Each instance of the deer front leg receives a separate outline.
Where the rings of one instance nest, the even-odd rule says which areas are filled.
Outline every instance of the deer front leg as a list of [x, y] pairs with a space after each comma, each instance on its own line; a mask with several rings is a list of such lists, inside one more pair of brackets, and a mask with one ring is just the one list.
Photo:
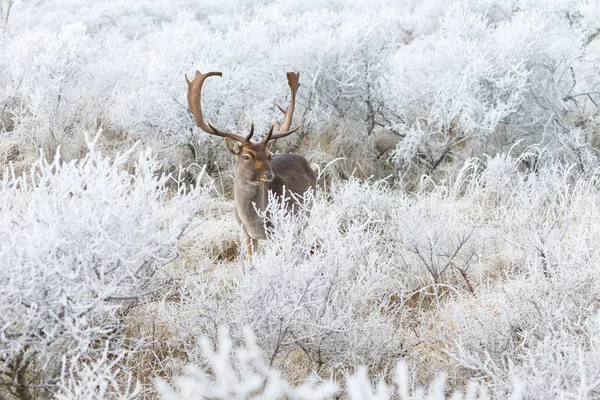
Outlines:
[[257, 239], [253, 239], [247, 232], [245, 228], [243, 229], [244, 237], [244, 241], [246, 248], [246, 257], [249, 262], [251, 263], [254, 250], [256, 250], [258, 246], [258, 241]]

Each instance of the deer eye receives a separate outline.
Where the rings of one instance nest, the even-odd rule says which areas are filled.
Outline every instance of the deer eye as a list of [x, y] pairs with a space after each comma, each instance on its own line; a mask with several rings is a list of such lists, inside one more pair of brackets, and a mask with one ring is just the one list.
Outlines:
[[244, 155], [243, 158], [245, 160], [250, 160], [250, 156], [248, 155]]

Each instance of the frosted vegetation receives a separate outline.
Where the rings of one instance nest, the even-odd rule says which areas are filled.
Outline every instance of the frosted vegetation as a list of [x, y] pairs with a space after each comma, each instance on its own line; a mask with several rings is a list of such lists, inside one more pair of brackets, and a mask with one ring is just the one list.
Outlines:
[[[0, 399], [208, 398], [373, 399], [588, 399], [600, 397], [600, 6], [596, 0], [290, 1], [165, 1], [0, 0], [0, 375]], [[289, 101], [285, 71], [301, 71], [294, 122], [303, 124], [300, 132], [277, 142], [276, 150], [303, 154], [320, 174], [310, 217], [287, 215], [279, 199], [269, 204], [275, 222], [270, 241], [262, 241], [252, 263], [242, 259], [231, 197], [233, 162], [221, 140], [197, 129], [187, 108], [185, 79], [197, 69], [223, 71], [223, 77], [207, 80], [202, 101], [206, 119], [221, 128], [246, 133], [252, 120], [261, 132], [281, 114], [274, 106]]]

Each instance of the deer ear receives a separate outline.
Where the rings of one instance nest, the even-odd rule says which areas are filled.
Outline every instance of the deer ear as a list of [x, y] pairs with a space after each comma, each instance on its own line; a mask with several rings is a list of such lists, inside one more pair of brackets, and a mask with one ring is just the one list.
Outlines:
[[235, 155], [239, 155], [241, 151], [241, 144], [238, 142], [234, 140], [229, 138], [225, 138], [225, 143], [227, 148], [231, 153]]

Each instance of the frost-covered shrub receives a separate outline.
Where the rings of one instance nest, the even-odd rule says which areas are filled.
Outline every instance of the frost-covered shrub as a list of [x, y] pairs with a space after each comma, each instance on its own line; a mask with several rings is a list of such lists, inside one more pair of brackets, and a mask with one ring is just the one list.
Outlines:
[[60, 400], [103, 399], [108, 398], [131, 399], [136, 397], [139, 393], [139, 384], [134, 381], [131, 373], [122, 367], [126, 353], [110, 350], [110, 343], [107, 342], [102, 352], [99, 352], [93, 360], [83, 356], [80, 360], [81, 353], [69, 358], [64, 356], [58, 385], [58, 392], [55, 397]]
[[[304, 125], [304, 133], [286, 143], [290, 150], [310, 144], [311, 148], [320, 147], [318, 162], [326, 163], [339, 155], [348, 156], [348, 168], [367, 176], [375, 173], [373, 144], [365, 136], [374, 129], [373, 113], [376, 106], [371, 99], [384, 68], [378, 60], [404, 36], [387, 6], [361, 4], [324, 11], [318, 5], [299, 12], [298, 7], [287, 3], [254, 4], [243, 13], [228, 13], [216, 7], [198, 9], [198, 4], [187, 2], [171, 5], [161, 18], [153, 16], [156, 5], [139, 6], [139, 10], [120, 7], [114, 3], [94, 6], [89, 12], [94, 16], [56, 27], [51, 22], [28, 30], [24, 28], [31, 19], [4, 33], [6, 57], [0, 61], [0, 80], [8, 89], [0, 98], [8, 137], [13, 139], [3, 153], [5, 158], [13, 159], [15, 147], [23, 153], [22, 132], [34, 132], [33, 143], [76, 147], [78, 135], [91, 124], [100, 124], [115, 134], [114, 140], [123, 141], [132, 138], [154, 146], [167, 166], [179, 164], [172, 149], [183, 146], [193, 151], [184, 162], [217, 163], [223, 168], [230, 161], [219, 141], [194, 128], [186, 103], [184, 73], [193, 74], [194, 69], [224, 71], [224, 78], [206, 83], [204, 102], [207, 119], [223, 128], [246, 131], [253, 120], [262, 131], [280, 115], [274, 103], [284, 104], [288, 94], [285, 71], [300, 70], [302, 87], [299, 94], [296, 121]], [[126, 19], [134, 12], [148, 15], [147, 25], [140, 29], [128, 24], [112, 29], [121, 17]], [[335, 176], [349, 176], [349, 172], [337, 168]], [[67, 4], [54, 12], [62, 13], [73, 5]], [[34, 13], [22, 3], [22, 13]], [[313, 140], [322, 131], [327, 134], [321, 140]], [[99, 17], [100, 9], [113, 6]]]
[[[73, 365], [93, 365], [106, 349], [109, 360], [123, 351], [120, 299], [133, 299], [156, 292], [165, 278], [156, 273], [156, 268], [167, 260], [177, 240], [198, 208], [204, 192], [198, 189], [187, 192], [181, 184], [173, 192], [170, 175], [158, 175], [158, 164], [149, 151], [142, 152], [136, 163], [133, 176], [122, 169], [129, 154], [104, 157], [93, 146], [82, 159], [65, 162], [58, 155], [49, 163], [43, 156], [25, 173], [16, 176], [10, 169], [5, 170], [0, 183], [0, 255], [1, 261], [0, 278], [0, 383], [3, 388], [18, 396], [44, 396], [56, 390], [57, 379], [64, 365], [62, 377], [77, 385], [69, 376]], [[104, 350], [103, 342], [110, 345]]]
[[186, 103], [183, 73], [193, 74], [195, 69], [224, 71], [224, 77], [207, 82], [204, 104], [207, 119], [221, 128], [245, 132], [252, 120], [262, 132], [281, 115], [273, 104], [286, 102], [288, 91], [284, 73], [291, 70], [301, 71], [296, 121], [304, 126], [299, 134], [277, 145], [309, 155], [311, 162], [324, 166], [338, 158], [326, 171], [325, 178], [336, 180], [353, 175], [380, 177], [391, 170], [388, 161], [392, 148], [398, 174], [413, 185], [422, 172], [452, 176], [467, 157], [506, 152], [516, 143], [518, 153], [531, 144], [551, 145], [550, 155], [576, 162], [583, 168], [597, 158], [590, 145], [594, 142], [598, 99], [599, 72], [597, 35], [600, 6], [592, 0], [551, 2], [475, 1], [390, 2], [386, 0], [353, 2], [319, 0], [304, 4], [286, 1], [206, 3], [184, 0], [169, 3], [144, 1], [131, 5], [101, 0], [82, 10], [78, 2], [55, 0], [38, 2], [16, 2], [11, 23], [0, 34], [0, 41], [6, 56], [0, 59], [0, 82], [7, 90], [0, 94], [0, 119], [6, 130], [0, 154], [5, 160], [34, 160], [31, 148], [61, 144], [67, 158], [76, 157], [82, 148], [82, 132], [98, 125], [106, 128], [118, 148], [127, 140], [141, 140], [157, 151], [165, 168], [196, 162], [225, 169], [231, 164], [220, 141], [195, 128]]
[[68, 25], [57, 33], [38, 28], [16, 39], [8, 34], [3, 34], [3, 56], [0, 62], [0, 79], [3, 83], [3, 89], [0, 95], [0, 109], [2, 144], [0, 148], [3, 166], [10, 160], [19, 172], [35, 161], [40, 147], [44, 148], [46, 154], [54, 154], [59, 146], [64, 158], [68, 160], [80, 157], [85, 151], [85, 133], [96, 128], [105, 117], [107, 105], [112, 102], [111, 91], [118, 77], [110, 61], [105, 59], [101, 51], [105, 46], [101, 39], [85, 35], [85, 27], [81, 25]]
[[389, 293], [393, 290], [393, 282], [390, 278], [390, 263], [385, 251], [377, 251], [378, 234], [371, 226], [372, 221], [350, 221], [342, 226], [338, 208], [313, 207], [311, 216], [317, 223], [299, 218], [292, 218], [281, 206], [270, 203], [274, 226], [272, 240], [265, 244], [264, 253], [258, 257], [248, 278], [238, 284], [233, 308], [240, 317], [237, 323], [250, 326], [257, 336], [262, 348], [274, 359], [281, 352], [285, 353], [291, 349], [302, 349], [317, 368], [328, 367], [334, 370], [361, 363], [378, 364], [390, 362], [394, 357], [397, 339], [390, 318], [393, 313], [388, 304]]
[[6, 25], [10, 16], [10, 12], [12, 7], [14, 3], [14, 0], [2, 0], [0, 3], [0, 23], [4, 25]]
[[139, 81], [140, 71], [133, 68], [127, 71], [115, 94], [116, 103], [112, 110], [115, 121], [126, 130], [146, 134], [158, 130], [161, 140], [167, 139], [179, 144], [191, 141], [201, 162], [219, 160], [224, 153], [219, 140], [192, 128], [193, 124], [186, 107], [184, 73], [192, 74], [194, 69], [223, 71], [223, 78], [212, 80], [206, 85], [203, 101], [206, 118], [219, 126], [236, 131], [247, 131], [252, 120], [257, 124], [257, 129], [265, 131], [269, 123], [281, 117], [274, 104], [285, 104], [289, 92], [284, 73], [287, 69], [301, 71], [301, 86], [297, 101], [296, 121], [304, 125], [300, 134], [287, 140], [286, 150], [310, 145], [314, 151], [313, 160], [324, 164], [339, 155], [347, 157], [347, 168], [337, 170], [337, 176], [350, 176], [349, 172], [357, 167], [362, 175], [368, 176], [376, 172], [372, 166], [375, 155], [372, 143], [364, 137], [374, 128], [373, 119], [365, 117], [375, 109], [370, 98], [375, 90], [376, 77], [384, 71], [377, 59], [398, 41], [400, 27], [381, 6], [363, 12], [310, 10], [303, 14], [291, 14], [282, 19], [275, 11], [269, 10], [257, 14], [256, 18], [240, 22], [236, 29], [194, 21], [173, 25], [150, 35], [136, 45], [135, 51], [123, 55], [134, 65], [141, 56], [153, 60], [143, 65], [144, 81]]
[[[184, 364], [204, 365], [198, 337], [206, 335], [216, 340], [219, 326], [228, 326], [235, 341], [242, 339], [244, 326], [252, 327], [268, 367], [280, 369], [287, 382], [300, 382], [310, 372], [341, 382], [340, 375], [365, 365], [391, 383], [391, 370], [400, 357], [416, 369], [415, 384], [427, 385], [440, 370], [447, 370], [449, 387], [463, 387], [472, 378], [489, 382], [492, 396], [503, 398], [517, 381], [523, 381], [527, 397], [597, 397], [597, 242], [595, 226], [600, 118], [599, 115], [600, 2], [589, 0], [344, 1], [341, 0], [200, 2], [194, 0], [142, 1], [132, 3], [98, 0], [83, 7], [79, 0], [16, 1], [7, 24], [0, 27], [0, 163], [14, 168], [12, 194], [22, 209], [3, 207], [6, 242], [20, 251], [6, 251], [8, 263], [17, 256], [48, 268], [1, 276], [19, 287], [32, 287], [31, 300], [15, 308], [19, 327], [31, 328], [41, 315], [44, 335], [23, 333], [9, 324], [1, 350], [28, 368], [0, 360], [3, 370], [12, 375], [1, 382], [17, 387], [19, 381], [41, 372], [33, 390], [47, 388], [63, 398], [129, 396], [140, 378], [141, 394], [152, 396], [155, 389], [147, 383], [159, 376], [167, 380], [180, 374]], [[290, 93], [285, 80], [285, 71], [301, 71], [295, 120], [303, 130], [276, 145], [276, 150], [302, 153], [319, 167], [321, 180], [310, 218], [291, 218], [274, 202], [271, 209], [276, 223], [270, 239], [261, 243], [253, 264], [236, 257], [238, 227], [224, 198], [212, 198], [209, 209], [195, 219], [195, 229], [177, 245], [182, 257], [164, 266], [159, 260], [174, 246], [177, 226], [191, 212], [191, 197], [167, 190], [155, 173], [126, 175], [135, 168], [117, 156], [118, 168], [110, 169], [109, 178], [91, 173], [117, 165], [102, 157], [68, 163], [86, 154], [84, 132], [104, 127], [103, 151], [109, 155], [127, 148], [130, 141], [150, 145], [163, 170], [175, 170], [182, 163], [193, 177], [208, 163], [208, 170], [221, 174], [219, 190], [227, 194], [231, 160], [220, 140], [197, 130], [187, 109], [183, 73], [223, 70], [225, 76], [207, 81], [203, 103], [207, 120], [224, 129], [246, 131], [251, 120], [262, 130], [281, 116], [273, 104], [286, 105]], [[108, 277], [71, 274], [64, 269], [110, 265], [116, 268]], [[131, 298], [150, 293], [153, 302], [120, 308], [102, 298]], [[360, 398], [371, 398], [367, 384], [346, 393]], [[58, 148], [61, 161], [39, 159], [39, 148], [51, 156]], [[103, 236], [94, 227], [108, 225], [117, 238]], [[138, 265], [150, 269], [148, 275], [125, 273]], [[100, 210], [98, 218], [86, 220], [89, 210]], [[46, 306], [36, 296], [54, 296]], [[7, 310], [18, 294], [9, 291]], [[64, 230], [83, 234], [72, 240]], [[71, 176], [85, 175], [72, 187]], [[54, 356], [68, 347], [65, 360]], [[54, 291], [55, 281], [69, 289]], [[42, 187], [36, 173], [50, 183]], [[125, 347], [120, 332], [130, 335]], [[386, 181], [378, 179], [389, 174], [398, 175]]]
[[[228, 325], [235, 338], [240, 337], [243, 326], [248, 326], [255, 332], [258, 342], [273, 365], [284, 366], [292, 357], [321, 372], [330, 371], [337, 372], [363, 364], [384, 368], [393, 366], [398, 356], [405, 354], [401, 346], [413, 333], [407, 328], [415, 323], [403, 306], [416, 293], [423, 292], [432, 298], [443, 295], [439, 288], [453, 287], [456, 291], [473, 292], [486, 272], [483, 266], [499, 252], [498, 231], [485, 223], [480, 213], [459, 215], [451, 208], [455, 201], [440, 193], [427, 199], [415, 199], [393, 189], [384, 181], [361, 183], [356, 179], [333, 187], [330, 192], [314, 199], [309, 219], [288, 215], [277, 201], [271, 201], [269, 211], [275, 226], [269, 240], [262, 241], [252, 264], [241, 267], [220, 263], [213, 266], [195, 265], [200, 271], [198, 277], [190, 277], [182, 288], [181, 301], [178, 305], [164, 305], [157, 318], [171, 328], [167, 339], [170, 347], [183, 349], [191, 360], [199, 360], [192, 335], [206, 334], [216, 339], [218, 325]], [[421, 258], [419, 252], [428, 252]]]
[[[287, 354], [296, 351], [304, 351], [309, 363], [317, 368], [339, 370], [351, 365], [389, 363], [393, 357], [397, 339], [391, 322], [392, 312], [386, 314], [385, 310], [390, 310], [389, 293], [394, 287], [395, 279], [390, 277], [389, 260], [385, 260], [385, 253], [378, 254], [377, 237], [370, 228], [369, 222], [340, 223], [339, 210], [317, 201], [308, 220], [305, 215], [292, 217], [280, 204], [273, 198], [268, 210], [275, 224], [269, 240], [260, 242], [261, 250], [251, 265], [233, 269], [220, 264], [213, 270], [205, 270], [198, 278], [187, 280], [175, 315], [185, 314], [187, 318], [176, 318], [167, 311], [162, 315], [168, 316], [168, 326], [178, 325], [173, 343], [190, 340], [189, 334], [208, 334], [215, 339], [219, 325], [229, 325], [234, 336], [239, 337], [245, 325], [255, 330], [259, 344], [268, 354], [270, 362], [284, 363]], [[190, 359], [197, 360], [197, 351], [192, 344], [185, 346]]]
[[158, 387], [163, 399], [210, 398], [226, 399], [231, 398], [249, 398], [260, 393], [260, 398], [269, 399], [276, 399], [284, 396], [291, 399], [327, 399], [337, 392], [337, 385], [332, 382], [319, 382], [315, 380], [309, 380], [304, 384], [294, 388], [282, 377], [280, 372], [270, 366], [265, 360], [250, 331], [246, 330], [245, 335], [245, 347], [234, 347], [226, 328], [219, 331], [218, 347], [213, 350], [213, 345], [207, 338], [203, 338], [200, 342], [202, 353], [213, 376], [196, 367], [187, 367], [186, 376], [176, 378], [175, 383], [177, 389], [173, 390], [163, 381], [158, 381]]
[[[384, 103], [389, 105], [395, 118], [393, 126], [402, 136], [392, 158], [404, 168], [412, 166], [420, 173], [440, 172], [442, 177], [453, 164], [470, 156], [481, 157], [511, 150], [517, 156], [532, 144], [551, 147], [545, 155], [579, 163], [583, 169], [589, 161], [597, 165], [597, 158], [589, 156], [590, 140], [575, 127], [597, 112], [597, 98], [577, 100], [582, 92], [594, 91], [598, 83], [597, 73], [590, 71], [589, 65], [597, 62], [597, 54], [592, 62], [581, 60], [589, 49], [586, 38], [594, 32], [593, 10], [599, 7], [588, 2], [580, 8], [571, 3], [558, 8], [553, 4], [519, 8], [510, 18], [493, 24], [486, 15], [461, 6], [452, 8], [445, 14], [439, 31], [430, 36], [419, 37], [399, 49], [389, 62], [397, 79], [391, 80], [383, 93]], [[572, 7], [579, 11], [578, 18], [570, 18]]]
[[464, 369], [463, 374], [485, 376], [490, 384], [491, 393], [498, 396], [505, 392], [515, 379], [522, 381], [527, 398], [554, 397], [588, 398], [597, 396], [599, 388], [599, 364], [597, 295], [599, 258], [595, 243], [600, 239], [600, 231], [595, 221], [599, 191], [597, 174], [581, 176], [574, 165], [568, 166], [544, 165], [537, 174], [524, 174], [511, 171], [507, 174], [513, 186], [512, 192], [501, 202], [495, 201], [503, 225], [501, 233], [511, 249], [511, 265], [504, 267], [511, 273], [505, 279], [481, 291], [475, 304], [472, 299], [463, 299], [447, 304], [441, 312], [441, 322], [445, 325], [448, 344], [448, 353]]
[[[276, 201], [269, 205], [274, 224], [270, 239], [262, 241], [252, 263], [196, 259], [174, 302], [152, 306], [153, 324], [144, 329], [165, 326], [161, 340], [174, 356], [161, 364], [165, 371], [159, 376], [177, 376], [187, 362], [204, 365], [196, 337], [206, 335], [216, 341], [219, 326], [227, 326], [236, 341], [243, 338], [243, 327], [250, 326], [269, 366], [279, 369], [288, 382], [300, 382], [310, 373], [340, 381], [339, 376], [366, 364], [390, 380], [393, 365], [402, 357], [417, 370], [416, 384], [423, 385], [435, 377], [437, 371], [447, 370], [449, 388], [461, 387], [473, 378], [488, 381], [494, 398], [502, 398], [521, 382], [525, 395], [553, 397], [562, 392], [582, 397], [595, 393], [595, 298], [598, 232], [593, 221], [598, 193], [596, 176], [559, 163], [538, 163], [538, 173], [520, 169], [522, 159], [501, 155], [484, 160], [470, 159], [457, 180], [447, 185], [424, 184], [425, 190], [417, 195], [404, 193], [383, 181], [361, 182], [354, 180], [337, 184], [315, 198], [309, 218], [287, 215]], [[212, 227], [209, 222], [200, 224], [198, 230]]]
[[[281, 372], [267, 364], [250, 330], [245, 331], [245, 345], [235, 346], [225, 329], [221, 329], [216, 351], [213, 344], [204, 337], [201, 341], [203, 357], [206, 362], [205, 367], [189, 366], [185, 375], [176, 378], [172, 388], [162, 380], [156, 383], [163, 400], [212, 398], [216, 399], [243, 398], [278, 399], [283, 397], [291, 399], [326, 399], [341, 396], [353, 400], [386, 400], [391, 399], [440, 400], [446, 399], [485, 400], [490, 399], [486, 386], [473, 382], [469, 384], [465, 393], [460, 390], [455, 390], [447, 396], [445, 388], [445, 377], [442, 373], [428, 388], [416, 387], [412, 382], [405, 362], [397, 362], [392, 384], [381, 380], [375, 383], [368, 377], [366, 367], [358, 368], [357, 372], [346, 376], [344, 388], [330, 380], [319, 380], [314, 376], [309, 376], [307, 380], [296, 386], [292, 385], [282, 377]], [[521, 387], [517, 385], [500, 398], [521, 399]]]

